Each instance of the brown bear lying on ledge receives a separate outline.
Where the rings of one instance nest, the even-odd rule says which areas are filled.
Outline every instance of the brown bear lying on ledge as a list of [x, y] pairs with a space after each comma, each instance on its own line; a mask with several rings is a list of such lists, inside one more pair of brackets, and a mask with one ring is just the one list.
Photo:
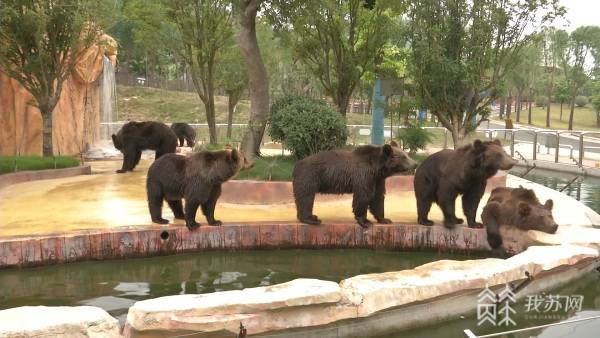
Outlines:
[[398, 146], [393, 140], [391, 143], [381, 146], [368, 145], [359, 147], [352, 151], [346, 150], [323, 151], [305, 158], [296, 163], [293, 173], [293, 188], [297, 211], [297, 219], [304, 223], [317, 225], [321, 223], [317, 216], [313, 214], [313, 206], [316, 193], [334, 194], [353, 193], [353, 210], [357, 223], [363, 227], [368, 227], [372, 224], [367, 218], [367, 210], [368, 208], [379, 223], [392, 223], [384, 215], [385, 178], [417, 167], [416, 162], [410, 158]]
[[499, 229], [500, 225], [504, 225], [515, 226], [522, 230], [537, 230], [552, 234], [555, 233], [558, 227], [553, 218], [552, 213], [553, 202], [550, 198], [542, 205], [537, 198], [533, 190], [522, 188], [524, 187], [514, 188], [499, 187], [493, 190], [487, 204], [484, 208], [482, 214], [482, 220], [487, 229], [487, 234], [488, 242], [492, 248], [499, 248], [502, 244], [502, 240]]
[[[251, 166], [242, 153], [234, 149], [211, 152], [207, 151], [196, 153], [188, 157], [175, 154], [167, 154], [159, 158], [150, 166], [147, 177], [147, 195], [150, 214], [153, 222], [160, 224], [168, 224], [168, 220], [162, 218], [162, 209], [163, 199], [167, 201], [176, 219], [185, 219], [187, 227], [192, 230], [200, 226], [195, 220], [197, 208], [201, 207], [209, 225], [221, 225], [221, 221], [214, 219], [214, 212], [217, 200], [221, 193], [221, 184], [232, 178], [242, 169], [250, 168]], [[182, 199], [185, 199], [185, 214], [183, 208]]]

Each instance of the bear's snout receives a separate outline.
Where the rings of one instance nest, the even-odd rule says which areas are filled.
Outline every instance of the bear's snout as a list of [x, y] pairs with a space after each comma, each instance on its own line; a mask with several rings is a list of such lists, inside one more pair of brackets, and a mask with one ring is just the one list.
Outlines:
[[501, 170], [508, 170], [518, 163], [518, 161], [511, 157], [507, 155], [505, 155], [501, 164], [500, 167]]

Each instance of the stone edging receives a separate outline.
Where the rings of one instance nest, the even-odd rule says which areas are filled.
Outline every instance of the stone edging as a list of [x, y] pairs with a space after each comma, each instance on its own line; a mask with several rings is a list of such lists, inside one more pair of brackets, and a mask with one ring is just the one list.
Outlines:
[[56, 169], [39, 170], [35, 171], [24, 171], [0, 175], [0, 189], [11, 185], [30, 181], [62, 178], [83, 175], [87, 175], [91, 174], [91, 166], [87, 165], [75, 167]]
[[[365, 248], [395, 250], [433, 250], [441, 252], [482, 252], [490, 250], [484, 229], [472, 229], [460, 226], [451, 231], [441, 226], [426, 226], [411, 224], [377, 224], [366, 230], [355, 224], [328, 224], [317, 226], [292, 223], [262, 223], [256, 224], [225, 225], [218, 227], [202, 226], [197, 230], [190, 232], [185, 226], [179, 225], [163, 227], [141, 228], [130, 227], [101, 231], [94, 230], [43, 236], [31, 236], [0, 238], [0, 268], [41, 266], [88, 260], [97, 260], [145, 257], [216, 250], [290, 249], [299, 248], [323, 249], [330, 248]], [[521, 252], [529, 245], [542, 243], [534, 241], [525, 232], [512, 228], [503, 232], [507, 252]]]

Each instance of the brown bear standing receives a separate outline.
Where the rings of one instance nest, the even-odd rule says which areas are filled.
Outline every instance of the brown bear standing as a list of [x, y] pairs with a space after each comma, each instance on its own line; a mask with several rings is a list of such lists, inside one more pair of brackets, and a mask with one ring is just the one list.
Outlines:
[[554, 220], [552, 214], [553, 202], [550, 198], [542, 205], [536, 196], [534, 191], [523, 187], [513, 188], [500, 187], [493, 190], [487, 203], [482, 212], [482, 220], [487, 230], [487, 236], [488, 242], [492, 248], [499, 248], [502, 244], [502, 239], [499, 229], [500, 225], [504, 225], [515, 226], [522, 230], [537, 230], [552, 234], [556, 232], [558, 226]]
[[478, 206], [486, 187], [487, 179], [495, 175], [498, 170], [509, 170], [516, 162], [502, 148], [500, 141], [484, 141], [476, 140], [472, 143], [454, 150], [443, 150], [433, 154], [424, 160], [416, 172], [414, 180], [414, 189], [417, 201], [418, 217], [418, 224], [433, 225], [432, 221], [427, 218], [433, 201], [438, 204], [444, 214], [444, 226], [451, 229], [457, 224], [462, 224], [463, 220], [456, 217], [455, 212], [455, 201], [458, 195], [462, 194], [462, 205], [469, 227], [483, 227], [475, 219]]
[[[200, 226], [195, 220], [197, 208], [201, 207], [209, 225], [221, 225], [221, 221], [214, 219], [214, 212], [217, 200], [220, 196], [222, 183], [232, 178], [242, 169], [251, 167], [244, 155], [235, 149], [212, 152], [200, 152], [187, 157], [175, 154], [167, 154], [158, 159], [150, 166], [147, 177], [147, 195], [150, 214], [154, 223], [167, 224], [168, 220], [162, 218], [162, 207], [163, 199], [167, 201], [176, 219], [185, 219], [187, 228], [192, 230]], [[182, 198], [185, 199], [185, 213], [183, 207]]]
[[178, 139], [180, 148], [184, 146], [184, 139], [188, 147], [194, 147], [195, 143], [196, 133], [194, 129], [190, 125], [186, 123], [182, 123], [178, 122], [179, 123], [172, 123], [171, 128], [176, 135]]
[[297, 219], [304, 223], [317, 225], [321, 223], [317, 216], [313, 214], [313, 206], [316, 193], [334, 194], [353, 193], [353, 210], [357, 223], [363, 227], [368, 227], [372, 224], [367, 218], [367, 209], [369, 209], [379, 223], [392, 223], [384, 215], [385, 178], [416, 167], [416, 162], [410, 158], [393, 142], [382, 146], [367, 145], [359, 147], [352, 151], [344, 150], [326, 151], [315, 154], [298, 161], [293, 172], [293, 188], [297, 212]]
[[132, 121], [125, 124], [117, 133], [112, 135], [113, 143], [116, 149], [120, 150], [123, 154], [123, 161], [122, 168], [116, 172], [121, 173], [133, 170], [140, 161], [142, 150], [150, 149], [155, 151], [155, 159], [159, 158], [163, 155], [169, 153], [175, 153], [177, 145], [177, 138], [175, 134], [169, 127], [162, 123], [153, 121], [139, 122]]

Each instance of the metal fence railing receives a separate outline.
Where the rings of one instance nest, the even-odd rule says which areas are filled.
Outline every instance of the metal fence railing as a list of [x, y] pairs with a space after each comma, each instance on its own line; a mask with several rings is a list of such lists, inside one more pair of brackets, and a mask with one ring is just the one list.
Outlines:
[[[575, 164], [580, 167], [586, 166], [585, 161], [600, 162], [600, 131], [570, 131], [564, 130], [483, 128], [479, 128], [473, 137], [492, 139], [496, 138], [502, 140], [504, 145], [509, 147], [510, 153], [513, 157], [517, 152], [526, 160], [545, 160], [557, 163], [564, 163]], [[352, 124], [347, 126], [348, 130], [348, 144], [357, 145], [371, 143], [371, 125]], [[453, 147], [451, 134], [445, 127], [423, 127], [430, 131], [433, 137], [430, 147], [441, 148], [448, 148]], [[237, 144], [241, 141], [247, 126], [246, 124], [232, 124], [232, 138], [226, 138], [227, 124], [216, 124], [219, 141]], [[200, 123], [189, 124], [196, 130], [198, 143], [207, 143], [209, 139], [208, 125]], [[104, 128], [109, 128], [111, 133], [117, 131], [126, 122], [116, 122], [112, 123], [100, 123], [101, 135], [105, 132], [110, 135]], [[403, 127], [386, 125], [384, 129], [385, 140], [393, 139]], [[266, 132], [263, 139], [263, 144], [273, 142]]]

